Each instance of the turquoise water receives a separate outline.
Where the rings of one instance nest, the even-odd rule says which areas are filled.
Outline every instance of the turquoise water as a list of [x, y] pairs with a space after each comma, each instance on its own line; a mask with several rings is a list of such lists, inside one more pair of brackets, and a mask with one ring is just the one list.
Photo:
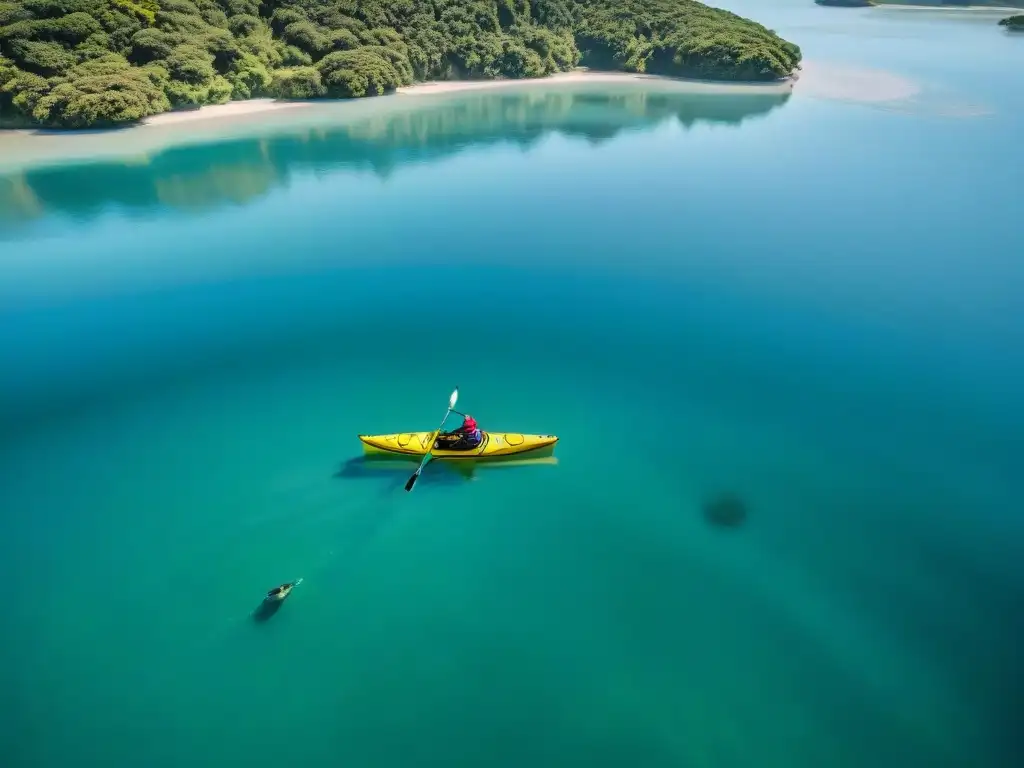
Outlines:
[[[735, 3], [822, 60], [887, 69], [923, 84], [922, 93], [900, 105], [874, 106], [801, 96], [692, 96], [609, 86], [463, 95], [392, 108], [394, 99], [338, 126], [283, 124], [274, 133], [152, 151], [147, 158], [32, 168], [0, 178], [0, 342], [0, 573], [9, 587], [0, 627], [0, 763], [6, 766], [354, 765], [991, 766], [1014, 766], [1022, 748], [1023, 526], [1018, 485], [1024, 466], [1024, 267], [1018, 255], [1024, 48], [975, 16]], [[431, 465], [410, 495], [401, 490], [410, 470], [362, 466], [356, 433], [435, 428], [453, 386], [484, 428], [560, 434], [556, 464], [480, 470], [470, 479]], [[728, 530], [709, 526], [700, 506], [716, 492], [737, 493], [749, 506], [745, 524]], [[269, 587], [299, 576], [305, 580], [272, 620], [256, 625], [249, 614]]]

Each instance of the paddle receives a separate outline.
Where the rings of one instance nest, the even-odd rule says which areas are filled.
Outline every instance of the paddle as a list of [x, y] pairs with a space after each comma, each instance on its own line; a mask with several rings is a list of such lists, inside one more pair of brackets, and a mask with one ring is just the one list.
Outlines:
[[431, 450], [436, 439], [453, 409], [457, 401], [458, 395], [458, 387], [456, 387], [451, 396], [449, 402], [449, 407], [437, 431], [435, 431], [431, 437], [428, 448], [417, 469], [407, 482], [405, 486], [406, 492], [411, 491], [426, 464], [431, 459]]

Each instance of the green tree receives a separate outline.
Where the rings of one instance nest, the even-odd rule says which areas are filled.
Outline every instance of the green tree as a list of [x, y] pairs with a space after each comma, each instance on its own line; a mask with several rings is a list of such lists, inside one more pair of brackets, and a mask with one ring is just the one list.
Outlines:
[[58, 43], [20, 39], [12, 42], [9, 51], [22, 70], [45, 76], [50, 76], [60, 74], [68, 70], [77, 63], [77, 57], [70, 51]]
[[317, 67], [328, 96], [348, 98], [370, 95], [381, 95], [395, 89], [404, 83], [402, 76], [390, 59], [385, 49], [369, 46], [351, 51], [341, 51], [329, 54], [318, 62]]
[[205, 50], [195, 45], [183, 44], [174, 48], [164, 61], [172, 79], [195, 85], [203, 83], [212, 79], [216, 73], [213, 66], [214, 57]]
[[[106, 125], [120, 116], [127, 122], [149, 109], [196, 106], [270, 93], [289, 98], [377, 96], [418, 80], [462, 78], [537, 78], [584, 64], [592, 68], [725, 80], [770, 80], [787, 76], [800, 65], [800, 49], [759, 24], [691, 0], [165, 0], [0, 0], [0, 59], [3, 63], [2, 105], [8, 118], [42, 121], [49, 125], [81, 126], [93, 117]], [[99, 61], [120, 63], [102, 76], [118, 84], [107, 98], [91, 90], [99, 75], [82, 67]], [[152, 87], [161, 90], [165, 99], [152, 99]]]
[[262, 61], [252, 54], [245, 52], [233, 64], [231, 70], [227, 73], [226, 78], [232, 87], [231, 98], [236, 99], [247, 99], [265, 94], [270, 87], [273, 79], [270, 71]]
[[279, 98], [290, 99], [302, 99], [317, 98], [326, 95], [326, 90], [322, 82], [320, 73], [315, 67], [295, 67], [279, 70], [274, 73], [271, 88], [273, 94]]
[[41, 123], [80, 128], [92, 126], [114, 125], [132, 122], [169, 109], [168, 99], [142, 68], [132, 67], [126, 59], [110, 53], [107, 57], [86, 62], [73, 69], [65, 76], [51, 81], [48, 92], [34, 100], [31, 106], [32, 117]]

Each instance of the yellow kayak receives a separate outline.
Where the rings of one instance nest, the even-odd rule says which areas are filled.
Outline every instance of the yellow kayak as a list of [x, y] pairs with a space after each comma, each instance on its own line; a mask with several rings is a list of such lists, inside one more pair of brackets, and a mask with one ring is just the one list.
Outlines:
[[440, 441], [431, 448], [430, 441], [435, 433], [427, 431], [380, 435], [359, 435], [365, 454], [374, 456], [387, 455], [421, 459], [429, 449], [434, 459], [493, 460], [508, 458], [528, 458], [551, 455], [559, 438], [553, 435], [536, 435], [483, 431], [481, 443], [475, 447], [453, 450], [445, 449]]

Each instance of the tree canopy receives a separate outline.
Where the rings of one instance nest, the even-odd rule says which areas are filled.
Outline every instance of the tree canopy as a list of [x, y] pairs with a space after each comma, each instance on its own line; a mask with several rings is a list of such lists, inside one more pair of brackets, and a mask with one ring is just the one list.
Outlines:
[[1024, 31], [1024, 15], [1013, 15], [1000, 20], [999, 25], [1007, 27], [1010, 31]]
[[401, 86], [424, 80], [539, 77], [585, 65], [594, 68], [721, 80], [772, 80], [787, 76], [800, 64], [800, 48], [753, 21], [688, 0], [0, 0], [0, 124], [30, 123], [73, 128], [130, 123], [159, 112], [260, 96], [287, 98], [353, 98], [387, 93]]

